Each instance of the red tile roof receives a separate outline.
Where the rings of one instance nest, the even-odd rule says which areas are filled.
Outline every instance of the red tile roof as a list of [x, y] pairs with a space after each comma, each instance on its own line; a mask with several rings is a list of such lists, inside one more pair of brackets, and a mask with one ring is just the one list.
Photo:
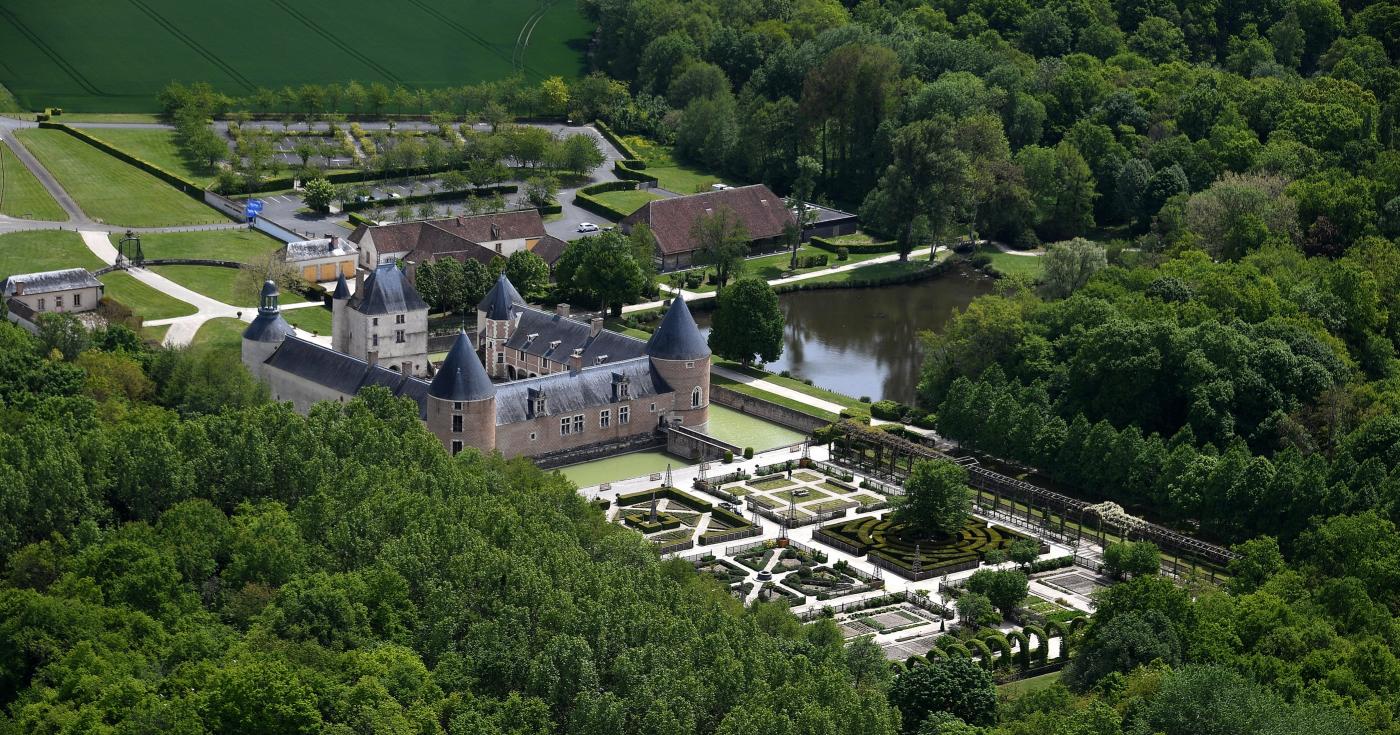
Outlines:
[[638, 223], [648, 224], [656, 238], [659, 248], [664, 255], [674, 255], [693, 251], [698, 248], [691, 238], [692, 225], [699, 217], [709, 215], [722, 208], [730, 209], [744, 226], [751, 240], [764, 240], [782, 235], [785, 224], [796, 221], [783, 200], [764, 185], [758, 184], [692, 195], [653, 201], [622, 220], [623, 225], [629, 227]]
[[[369, 228], [362, 225], [353, 232], [349, 239], [358, 245], [369, 232], [379, 253], [407, 252], [409, 261], [426, 262], [441, 257], [450, 256], [462, 260], [468, 257], [488, 264], [496, 254], [494, 250], [479, 243], [504, 240], [546, 238], [543, 222], [537, 210], [529, 209], [509, 212], [382, 225]], [[547, 257], [555, 249], [547, 248], [539, 255], [551, 264], [559, 256]]]

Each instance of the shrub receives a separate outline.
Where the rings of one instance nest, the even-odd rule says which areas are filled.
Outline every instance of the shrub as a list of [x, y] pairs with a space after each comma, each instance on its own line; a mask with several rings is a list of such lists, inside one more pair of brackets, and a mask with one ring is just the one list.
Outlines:
[[844, 261], [848, 260], [849, 254], [849, 250], [846, 246], [842, 246], [837, 248], [836, 255], [838, 261]]
[[745, 459], [752, 459], [754, 455], [754, 451], [753, 447], [749, 446], [744, 448], [744, 452], [743, 455]]
[[789, 370], [784, 370], [780, 372], [780, 376], [786, 378], [791, 378], [791, 374]]
[[858, 400], [862, 403], [868, 404], [872, 402], [869, 396], [861, 396]]
[[871, 414], [876, 418], [887, 420], [899, 420], [902, 415], [902, 408], [897, 402], [886, 399], [874, 402], [871, 406]]
[[984, 269], [991, 265], [991, 260], [990, 256], [984, 253], [976, 253], [969, 258], [969, 263], [975, 268], [980, 269]]
[[724, 463], [732, 463], [734, 459], [733, 451], [726, 450], [724, 454]]

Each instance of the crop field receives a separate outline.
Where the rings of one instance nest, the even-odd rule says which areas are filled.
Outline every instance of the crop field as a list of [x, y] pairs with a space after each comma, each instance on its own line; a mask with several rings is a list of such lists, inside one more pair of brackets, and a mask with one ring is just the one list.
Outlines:
[[176, 0], [69, 0], [68, 2], [0, 3], [0, 48], [5, 49], [0, 80], [27, 109], [55, 106], [82, 112], [136, 112], [156, 110], [156, 93], [173, 79], [187, 82], [204, 81], [230, 95], [247, 95], [259, 88], [356, 80], [410, 88], [452, 86], [522, 74], [532, 82], [553, 75], [572, 77], [582, 73], [589, 28], [573, 0], [413, 0], [390, 4], [368, 0], [248, 0], [234, 5]]

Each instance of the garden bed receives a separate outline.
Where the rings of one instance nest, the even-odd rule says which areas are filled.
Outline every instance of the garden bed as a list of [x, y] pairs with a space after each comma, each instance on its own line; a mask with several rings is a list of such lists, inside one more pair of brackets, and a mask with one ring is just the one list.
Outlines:
[[896, 524], [886, 516], [859, 518], [819, 528], [813, 538], [820, 543], [838, 542], [831, 545], [857, 555], [869, 555], [873, 560], [878, 558], [903, 570], [913, 571], [917, 559], [921, 573], [935, 573], [942, 569], [977, 564], [989, 551], [1009, 549], [1012, 543], [1029, 537], [1003, 528], [988, 525], [980, 520], [970, 519], [959, 532], [943, 539], [914, 539], [905, 524]]

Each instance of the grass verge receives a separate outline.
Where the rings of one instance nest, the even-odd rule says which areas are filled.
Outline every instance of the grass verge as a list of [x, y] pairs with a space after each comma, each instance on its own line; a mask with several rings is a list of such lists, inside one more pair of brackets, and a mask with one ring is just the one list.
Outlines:
[[223, 317], [211, 319], [203, 323], [193, 337], [192, 346], [205, 346], [218, 350], [229, 350], [235, 352], [241, 352], [241, 334], [248, 325], [237, 319]]
[[104, 275], [99, 279], [105, 284], [105, 295], [128, 306], [139, 316], [147, 320], [171, 318], [190, 315], [196, 313], [197, 309], [193, 306], [159, 291], [141, 282], [126, 272], [117, 271]]
[[4, 184], [0, 191], [0, 213], [16, 218], [55, 221], [67, 220], [67, 214], [37, 178], [24, 165], [12, 151], [8, 142], [0, 141], [0, 183]]
[[59, 230], [35, 230], [0, 235], [0, 276], [81, 267], [91, 270], [100, 269], [104, 265], [85, 245], [80, 235], [76, 232]]
[[258, 231], [244, 229], [142, 234], [142, 249], [147, 259], [166, 258], [185, 258], [227, 260], [245, 263], [258, 263], [282, 246], [281, 242]]
[[186, 180], [206, 186], [214, 180], [215, 174], [199, 163], [188, 160], [183, 154], [176, 142], [175, 131], [163, 128], [85, 128], [84, 132], [138, 158], [155, 165]]
[[253, 308], [257, 301], [256, 294], [240, 290], [240, 274], [239, 269], [211, 266], [183, 265], [152, 266], [152, 271], [203, 295], [222, 302], [231, 306]]

